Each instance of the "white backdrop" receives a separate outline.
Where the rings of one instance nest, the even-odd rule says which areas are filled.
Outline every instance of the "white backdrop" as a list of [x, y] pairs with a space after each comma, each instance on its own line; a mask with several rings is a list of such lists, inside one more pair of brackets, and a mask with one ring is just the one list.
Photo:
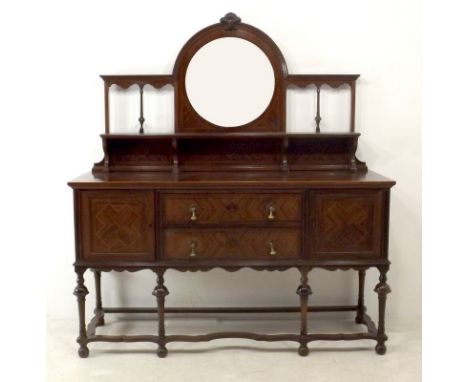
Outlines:
[[[103, 86], [98, 74], [170, 73], [177, 53], [188, 38], [200, 29], [215, 22], [228, 11], [236, 12], [243, 20], [265, 31], [278, 45], [284, 54], [290, 73], [358, 73], [356, 127], [362, 134], [357, 156], [373, 170], [396, 180], [398, 184], [392, 190], [389, 256], [393, 264], [388, 276], [393, 291], [388, 300], [389, 325], [421, 315], [421, 269], [420, 82], [420, 15], [418, 2], [401, 0], [386, 3], [372, 0], [295, 2], [253, 1], [183, 1], [160, 2], [135, 0], [131, 2], [46, 2], [28, 5], [21, 19], [28, 31], [4, 42], [9, 61], [7, 71], [10, 87], [7, 95], [3, 94], [5, 110], [19, 126], [2, 126], [22, 143], [13, 146], [7, 161], [11, 169], [3, 178], [16, 180], [4, 192], [3, 205], [9, 209], [10, 196], [23, 200], [9, 222], [10, 255], [22, 263], [26, 253], [38, 262], [44, 258], [47, 263], [47, 313], [50, 318], [77, 318], [76, 302], [72, 292], [76, 282], [73, 271], [74, 251], [72, 192], [65, 183], [90, 169], [102, 156], [99, 134], [103, 132]], [[250, 270], [232, 273], [217, 270], [203, 274], [168, 272], [166, 278], [169, 290], [168, 305], [214, 305], [297, 304], [295, 290], [300, 280], [297, 271], [259, 274]], [[155, 305], [154, 297], [150, 294], [156, 282], [152, 274], [103, 274], [104, 305]], [[313, 292], [311, 303], [351, 303], [356, 297], [356, 276], [351, 272], [331, 272], [314, 270], [309, 277]], [[307, 130], [307, 125], [298, 125], [297, 121], [312, 121], [314, 104], [304, 93], [290, 96], [288, 126], [289, 131]], [[163, 131], [170, 131], [171, 116], [163, 114], [170, 102], [170, 92], [165, 91], [161, 108], [148, 112], [159, 118]], [[367, 286], [367, 305], [374, 314], [377, 300], [372, 290], [377, 281], [377, 271], [369, 271]], [[18, 170], [33, 168], [27, 180], [18, 178]], [[328, 121], [341, 119], [340, 115], [331, 110]], [[94, 291], [90, 274], [86, 279], [89, 290]], [[137, 126], [130, 110], [126, 118]], [[94, 303], [92, 292], [88, 297], [89, 308]], [[159, 97], [154, 94], [146, 100], [147, 104]], [[20, 232], [31, 232], [26, 241]], [[35, 181], [37, 186], [31, 187], [28, 181]]]

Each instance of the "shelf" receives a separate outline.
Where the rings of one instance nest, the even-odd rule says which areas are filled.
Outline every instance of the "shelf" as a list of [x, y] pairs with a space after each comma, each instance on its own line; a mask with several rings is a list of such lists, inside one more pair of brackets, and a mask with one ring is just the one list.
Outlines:
[[183, 133], [161, 134], [156, 134], [146, 133], [142, 134], [136, 133], [118, 133], [100, 134], [105, 139], [156, 139], [154, 138], [161, 139], [183, 138], [196, 139], [219, 138], [223, 139], [228, 138], [307, 138], [319, 139], [340, 138], [348, 138], [359, 137], [360, 133], [352, 132], [338, 133], [299, 133], [267, 132], [268, 133], [256, 132], [208, 132], [206, 133]]
[[104, 152], [104, 159], [93, 167], [93, 172], [128, 172], [145, 171], [149, 172], [240, 171], [309, 171], [313, 170], [340, 171], [358, 171], [367, 170], [366, 165], [355, 157], [359, 133], [255, 133], [237, 132], [229, 133], [210, 132], [206, 133], [144, 134], [101, 134]]

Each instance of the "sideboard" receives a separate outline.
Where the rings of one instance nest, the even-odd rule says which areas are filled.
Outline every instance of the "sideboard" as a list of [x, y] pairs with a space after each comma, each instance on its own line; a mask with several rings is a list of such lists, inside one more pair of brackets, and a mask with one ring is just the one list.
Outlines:
[[[99, 341], [122, 342], [152, 342], [157, 344], [157, 356], [167, 356], [167, 344], [177, 341], [199, 342], [225, 338], [245, 338], [260, 341], [297, 341], [299, 355], [308, 355], [310, 342], [320, 340], [376, 340], [376, 353], [384, 354], [386, 350], [385, 315], [386, 296], [391, 291], [387, 281], [390, 188], [396, 183], [371, 171], [355, 155], [360, 134], [355, 131], [355, 85], [359, 75], [293, 75], [288, 73], [286, 64], [276, 44], [260, 30], [242, 22], [235, 14], [229, 13], [218, 22], [195, 34], [180, 51], [172, 75], [121, 75], [103, 76], [105, 92], [105, 133], [101, 136], [105, 158], [94, 166], [92, 171], [70, 182], [74, 197], [76, 261], [77, 284], [74, 293], [78, 301], [79, 323], [79, 357], [88, 357], [88, 344]], [[243, 39], [255, 45], [268, 57], [274, 73], [273, 95], [265, 110], [253, 121], [234, 127], [220, 127], [199, 115], [188, 98], [185, 80], [188, 66], [195, 53], [208, 43], [226, 37]], [[294, 268], [298, 270], [297, 305], [280, 307], [164, 307], [169, 292], [164, 281], [165, 270], [192, 271], [207, 271], [214, 268], [235, 271], [243, 268], [278, 271]], [[200, 335], [183, 335], [165, 332], [165, 313], [242, 313], [297, 312], [298, 333], [266, 334], [247, 332], [218, 332]], [[152, 270], [156, 277], [153, 293], [157, 302], [154, 308], [123, 307], [111, 308], [103, 306], [101, 294], [101, 272]], [[356, 304], [341, 306], [316, 306], [310, 303], [309, 273], [314, 268], [356, 270], [359, 275]], [[158, 89], [167, 85], [174, 87], [175, 132], [171, 134], [146, 133], [143, 109], [144, 87], [148, 85]], [[140, 90], [139, 132], [125, 134], [111, 133], [109, 118], [109, 89], [113, 84], [125, 88], [136, 84]], [[286, 133], [286, 88], [311, 86], [317, 93], [316, 129], [309, 133]], [[324, 86], [347, 87], [351, 93], [350, 130], [343, 133], [321, 132], [320, 89]], [[98, 327], [104, 325], [105, 313], [158, 313], [157, 332], [145, 335], [101, 335], [96, 333]], [[308, 331], [309, 312], [356, 311], [355, 322], [366, 326], [366, 330], [354, 333], [313, 334]], [[381, 276], [375, 288], [378, 298], [378, 321], [376, 326], [366, 312], [364, 289], [366, 269], [377, 268]], [[93, 319], [86, 326], [85, 301], [88, 290], [83, 281], [87, 269], [95, 273], [96, 303]]]

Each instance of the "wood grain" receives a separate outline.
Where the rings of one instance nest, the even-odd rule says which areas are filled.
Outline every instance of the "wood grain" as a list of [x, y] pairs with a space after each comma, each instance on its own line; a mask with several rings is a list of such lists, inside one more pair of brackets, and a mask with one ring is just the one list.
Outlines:
[[[175, 223], [192, 225], [230, 223], [258, 223], [297, 222], [301, 220], [302, 195], [297, 193], [234, 193], [230, 192], [222, 193], [163, 193], [162, 198], [163, 220], [167, 226]], [[192, 209], [194, 209], [194, 220], [192, 220]], [[270, 216], [270, 208], [272, 211]]]
[[[164, 231], [164, 252], [161, 256], [165, 259], [185, 259], [192, 262], [201, 259], [262, 259], [266, 261], [273, 261], [279, 259], [300, 257], [300, 230], [287, 228], [242, 228], [206, 229], [168, 229]], [[196, 243], [195, 256], [190, 258], [192, 242]], [[272, 241], [276, 253], [271, 256], [269, 242]]]
[[139, 191], [113, 190], [111, 191], [81, 191], [80, 196], [81, 215], [80, 219], [81, 225], [80, 230], [82, 235], [83, 245], [82, 257], [87, 260], [118, 259], [146, 260], [154, 259], [154, 203], [152, 191]]
[[356, 190], [320, 192], [314, 193], [311, 212], [315, 223], [312, 229], [313, 240], [312, 241], [312, 251], [314, 255], [323, 257], [364, 256], [372, 256], [377, 257], [382, 255], [380, 245], [382, 237], [381, 219], [383, 204], [382, 192], [378, 191], [357, 192]]
[[[183, 46], [176, 60], [172, 74], [154, 75], [120, 75], [104, 76], [105, 134], [101, 135], [104, 155], [101, 162], [95, 164], [92, 171], [70, 182], [74, 196], [76, 260], [74, 264], [77, 279], [74, 291], [78, 304], [78, 355], [84, 358], [89, 354], [88, 344], [96, 341], [119, 342], [152, 342], [158, 344], [157, 355], [164, 358], [167, 354], [166, 344], [177, 341], [197, 342], [228, 338], [245, 338], [260, 341], [297, 341], [299, 355], [308, 355], [308, 342], [373, 339], [377, 342], [376, 352], [383, 355], [386, 351], [385, 314], [387, 294], [391, 291], [386, 279], [390, 264], [388, 253], [390, 189], [396, 182], [368, 170], [366, 164], [355, 157], [360, 134], [355, 132], [356, 81], [360, 75], [289, 74], [283, 55], [273, 40], [260, 30], [243, 22], [236, 14], [228, 13], [217, 23], [198, 32]], [[200, 117], [189, 102], [185, 87], [185, 75], [191, 59], [204, 44], [222, 37], [242, 38], [257, 45], [270, 60], [275, 74], [275, 87], [271, 103], [258, 118], [242, 126], [227, 129], [211, 124]], [[167, 288], [163, 274], [169, 269], [185, 272], [206, 272], [218, 267], [231, 273], [247, 267], [259, 271], [298, 270], [297, 305], [288, 307], [238, 307], [182, 308], [166, 307]], [[320, 126], [326, 117], [316, 103], [316, 132], [293, 134], [286, 132], [286, 88], [314, 86], [318, 96], [322, 85], [334, 87], [347, 86], [351, 93], [350, 131], [346, 133], [321, 133]], [[297, 312], [297, 333], [267, 334], [235, 331], [194, 335], [166, 334], [165, 313], [252, 313]], [[154, 306], [145, 308], [106, 308], [102, 307], [101, 272], [150, 270], [157, 274]], [[359, 280], [356, 304], [343, 306], [309, 306], [314, 278], [309, 273], [315, 269], [359, 271]], [[167, 85], [174, 86], [175, 134], [144, 134], [143, 90], [147, 84], [159, 89]], [[114, 85], [127, 88], [134, 84], [140, 88], [140, 134], [110, 134], [109, 117], [109, 88]], [[157, 313], [158, 321], [150, 335], [96, 335], [97, 328], [105, 324], [104, 314], [117, 313]], [[367, 326], [367, 332], [318, 334], [309, 332], [309, 311], [356, 311], [356, 322]], [[366, 313], [364, 302], [365, 271], [373, 267], [379, 269], [380, 277], [375, 289], [379, 302], [377, 327]], [[85, 302], [88, 292], [83, 275], [88, 268], [95, 272], [96, 299], [95, 314], [87, 328], [85, 324]], [[272, 293], [289, 286], [279, 283]]]

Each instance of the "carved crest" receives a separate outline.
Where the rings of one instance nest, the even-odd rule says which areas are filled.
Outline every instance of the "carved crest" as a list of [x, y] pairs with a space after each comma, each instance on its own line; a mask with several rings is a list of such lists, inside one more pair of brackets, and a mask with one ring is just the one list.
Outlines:
[[226, 30], [234, 30], [237, 24], [238, 24], [241, 22], [241, 18], [236, 15], [235, 13], [230, 12], [220, 19], [220, 21], [222, 24], [226, 24], [227, 26]]

